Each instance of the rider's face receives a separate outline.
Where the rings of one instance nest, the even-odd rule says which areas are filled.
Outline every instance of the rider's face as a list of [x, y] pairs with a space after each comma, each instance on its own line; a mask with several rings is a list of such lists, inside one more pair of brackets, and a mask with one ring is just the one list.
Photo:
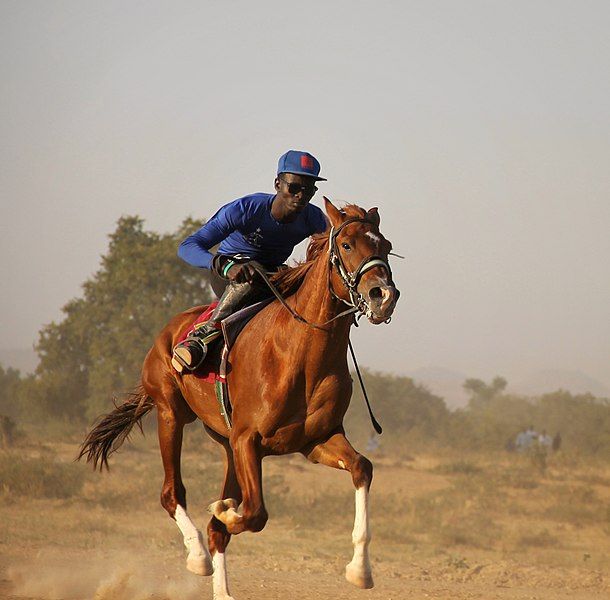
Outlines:
[[294, 213], [301, 212], [313, 197], [317, 190], [314, 178], [290, 173], [282, 173], [275, 179], [275, 189], [287, 212]]

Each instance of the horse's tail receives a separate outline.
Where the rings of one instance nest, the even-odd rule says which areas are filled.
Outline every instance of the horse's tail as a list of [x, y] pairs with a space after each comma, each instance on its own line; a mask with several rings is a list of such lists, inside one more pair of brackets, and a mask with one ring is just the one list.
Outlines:
[[108, 456], [118, 450], [123, 443], [129, 436], [132, 429], [135, 424], [142, 430], [141, 420], [154, 406], [154, 402], [144, 390], [142, 386], [138, 386], [134, 391], [129, 394], [128, 398], [123, 404], [119, 405], [115, 402], [115, 409], [110, 413], [100, 418], [85, 439], [81, 447], [77, 460], [86, 456], [87, 462], [92, 462], [94, 470], [98, 468], [102, 471], [104, 466], [108, 469]]

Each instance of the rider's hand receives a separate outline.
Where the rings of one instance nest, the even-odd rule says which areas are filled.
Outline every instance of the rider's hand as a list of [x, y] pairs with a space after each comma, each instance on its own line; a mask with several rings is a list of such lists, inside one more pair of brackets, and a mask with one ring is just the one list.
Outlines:
[[213, 262], [212, 269], [221, 277], [239, 283], [251, 283], [257, 274], [255, 267], [255, 262], [247, 260], [240, 262], [227, 255], [216, 255]]
[[257, 275], [257, 272], [253, 263], [251, 262], [245, 262], [247, 263], [235, 264], [230, 268], [226, 274], [227, 278], [237, 283], [251, 283]]

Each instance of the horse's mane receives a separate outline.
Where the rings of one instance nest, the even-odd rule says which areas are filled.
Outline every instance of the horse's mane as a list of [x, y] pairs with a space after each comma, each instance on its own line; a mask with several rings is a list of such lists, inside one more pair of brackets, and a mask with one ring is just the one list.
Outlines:
[[[306, 257], [305, 261], [299, 262], [294, 266], [279, 271], [272, 276], [271, 280], [278, 290], [284, 296], [289, 296], [295, 293], [301, 286], [307, 274], [319, 256], [327, 251], [328, 247], [329, 235], [330, 230], [328, 227], [325, 232], [316, 234], [311, 237], [306, 252]], [[366, 214], [365, 210], [354, 204], [348, 204], [341, 209], [347, 218], [355, 217], [358, 218], [364, 218]]]

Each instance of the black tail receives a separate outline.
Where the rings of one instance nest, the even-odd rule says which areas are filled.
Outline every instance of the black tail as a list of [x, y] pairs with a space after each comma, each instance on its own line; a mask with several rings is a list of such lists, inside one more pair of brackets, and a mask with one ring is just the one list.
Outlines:
[[98, 468], [102, 471], [104, 466], [108, 468], [108, 456], [118, 450], [123, 443], [128, 437], [133, 427], [136, 423], [142, 432], [142, 427], [140, 421], [154, 406], [153, 400], [147, 395], [142, 386], [139, 386], [134, 392], [130, 393], [128, 398], [122, 405], [117, 405], [115, 400], [115, 409], [110, 413], [100, 418], [83, 442], [77, 460], [86, 456], [88, 463], [92, 461], [94, 470]]

